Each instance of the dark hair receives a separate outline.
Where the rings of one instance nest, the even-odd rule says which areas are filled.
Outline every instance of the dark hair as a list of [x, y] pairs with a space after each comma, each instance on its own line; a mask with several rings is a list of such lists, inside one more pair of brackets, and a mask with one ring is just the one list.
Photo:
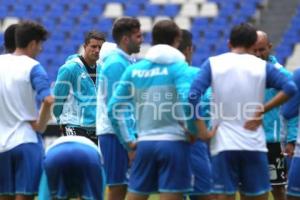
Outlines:
[[112, 36], [115, 42], [118, 44], [120, 43], [121, 39], [124, 35], [128, 35], [132, 33], [137, 29], [140, 29], [141, 25], [139, 21], [137, 19], [130, 17], [123, 17], [116, 20], [113, 25], [112, 32]]
[[241, 23], [241, 24], [234, 26], [231, 31], [230, 36], [230, 43], [232, 47], [242, 47], [249, 48], [253, 45], [254, 45], [257, 39], [257, 32], [256, 34], [257, 29], [255, 27], [248, 23]]
[[158, 21], [153, 27], [152, 34], [152, 43], [153, 45], [160, 44], [165, 44], [172, 45], [174, 42], [176, 37], [178, 37], [181, 35], [181, 31], [179, 27], [178, 27], [176, 23], [170, 20], [160, 20], [162, 21]]
[[94, 31], [90, 31], [85, 34], [85, 36], [84, 43], [87, 44], [89, 43], [91, 39], [101, 40], [105, 41], [106, 40], [105, 37], [104, 33], [103, 33], [96, 31], [92, 30]]
[[17, 25], [18, 24], [13, 24], [8, 27], [7, 28], [4, 33], [4, 45], [6, 52], [11, 53], [13, 53], [14, 52], [16, 48], [15, 37], [15, 32]]
[[44, 41], [47, 39], [48, 35], [48, 33], [43, 26], [35, 22], [31, 21], [22, 21], [24, 22], [20, 22], [16, 28], [15, 37], [16, 47], [22, 48], [26, 48], [30, 42], [34, 40], [37, 41]]
[[191, 32], [185, 29], [181, 29], [181, 41], [179, 46], [178, 49], [182, 52], [188, 47], [192, 47], [193, 44], [192, 43], [193, 36]]

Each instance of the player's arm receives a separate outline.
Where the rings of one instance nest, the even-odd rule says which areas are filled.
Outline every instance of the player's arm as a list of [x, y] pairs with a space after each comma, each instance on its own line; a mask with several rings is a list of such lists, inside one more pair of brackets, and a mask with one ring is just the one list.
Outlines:
[[[286, 103], [282, 106], [282, 113], [283, 117], [288, 120], [289, 119], [293, 118], [299, 115], [300, 97], [300, 91], [298, 91], [294, 97], [293, 97]], [[299, 89], [300, 87], [300, 71], [299, 69], [294, 72], [293, 79]]]
[[36, 92], [37, 97], [36, 99], [41, 102], [41, 106], [39, 114], [37, 121], [31, 122], [33, 129], [39, 132], [43, 132], [46, 130], [47, 124], [49, 120], [51, 117], [51, 107], [53, 103], [54, 99], [52, 95], [51, 97], [50, 90], [50, 85], [49, 80], [47, 74], [44, 69], [41, 65], [37, 65], [31, 70], [30, 77], [31, 83], [33, 88]]
[[136, 139], [135, 136], [135, 132], [133, 132], [132, 127], [128, 123], [131, 119], [133, 115], [134, 108], [132, 102], [133, 98], [134, 88], [131, 81], [131, 70], [127, 69], [124, 73], [118, 85], [109, 101], [108, 106], [108, 116], [116, 133], [116, 134], [120, 141], [125, 147], [126, 149], [130, 150], [136, 148], [134, 143]]
[[274, 97], [269, 101], [264, 104], [255, 115], [253, 119], [246, 122], [244, 126], [246, 129], [254, 131], [255, 130], [261, 125], [261, 121], [263, 114], [267, 112], [273, 108], [278, 106], [284, 103], [285, 102], [297, 92], [297, 87], [294, 82], [293, 80], [292, 80], [273, 66], [272, 64], [267, 64], [266, 71], [266, 84], [267, 88], [274, 88], [278, 90], [280, 90], [279, 91], [275, 97]]
[[108, 103], [113, 94], [114, 90], [116, 89], [119, 82], [126, 68], [126, 66], [121, 62], [114, 62], [110, 63], [105, 63], [103, 67], [104, 69], [102, 72], [102, 81], [105, 81], [106, 87], [106, 95], [107, 103]]
[[211, 131], [207, 131], [207, 128], [203, 119], [201, 118], [203, 117], [205, 112], [201, 106], [198, 103], [202, 95], [204, 95], [204, 94], [207, 89], [211, 84], [211, 76], [212, 78], [211, 71], [211, 67], [209, 61], [208, 59], [202, 66], [201, 68], [202, 70], [198, 74], [192, 84], [189, 94], [189, 101], [192, 105], [194, 109], [194, 114], [195, 124], [198, 130], [198, 134], [201, 140], [208, 140], [216, 134], [217, 129], [216, 127]]
[[73, 85], [73, 81], [77, 81], [78, 80], [73, 80], [73, 73], [67, 65], [64, 65], [59, 69], [53, 92], [55, 98], [54, 103], [53, 109], [53, 113], [59, 123], [59, 119], [63, 109], [64, 103], [66, 100], [69, 94], [72, 89]]

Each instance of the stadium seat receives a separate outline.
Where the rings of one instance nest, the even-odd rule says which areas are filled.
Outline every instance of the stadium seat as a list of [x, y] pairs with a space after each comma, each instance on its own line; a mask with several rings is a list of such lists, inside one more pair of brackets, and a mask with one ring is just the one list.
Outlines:
[[2, 28], [1, 32], [4, 32], [8, 26], [11, 26], [9, 25], [17, 23], [19, 22], [19, 18], [17, 17], [5, 17], [3, 21], [2, 25], [1, 29]]
[[152, 21], [151, 17], [147, 16], [142, 16], [138, 17], [139, 22], [140, 20], [141, 26], [141, 30], [144, 32], [150, 32], [152, 29]]
[[125, 5], [125, 8], [124, 13], [126, 16], [130, 16], [134, 17], [138, 14], [136, 13], [139, 13], [141, 9], [139, 5], [133, 4], [128, 4], [130, 5]]
[[204, 17], [216, 17], [218, 14], [218, 7], [216, 3], [211, 2], [207, 2], [203, 4], [200, 10], [199, 16]]
[[200, 15], [200, 12], [198, 4], [194, 3], [186, 3], [182, 5], [179, 15], [181, 16], [188, 17], [196, 17]]
[[160, 15], [161, 15], [161, 10], [160, 5], [150, 4], [147, 5], [146, 4], [144, 10], [143, 15], [153, 17]]
[[189, 17], [178, 16], [174, 18], [175, 23], [177, 23], [180, 28], [190, 30], [191, 28], [191, 21]]
[[[257, 6], [264, 4], [264, 0], [246, 0], [145, 0], [93, 0], [89, 2], [82, 0], [73, 0], [71, 4], [69, 0], [19, 0], [16, 2], [4, 0], [0, 0], [0, 21], [4, 25], [0, 27], [1, 32], [7, 25], [7, 17], [15, 17], [15, 19], [34, 19], [44, 24], [51, 34], [48, 42], [44, 44], [44, 49], [50, 48], [41, 54], [44, 55], [46, 51], [53, 56], [54, 51], [58, 51], [60, 57], [66, 57], [82, 43], [84, 33], [89, 30], [95, 29], [105, 33], [108, 41], [112, 41], [111, 30], [114, 19], [123, 15], [136, 17], [140, 19], [144, 36], [144, 42], [149, 45], [151, 41], [151, 31], [153, 24], [162, 19], [174, 19], [177, 24], [182, 28], [190, 30], [193, 34], [195, 43], [197, 49], [203, 49], [203, 43], [209, 46], [204, 50], [197, 52], [198, 59], [194, 59], [199, 63], [205, 56], [226, 51], [227, 47], [226, 42], [228, 38], [230, 28], [234, 25], [246, 21], [252, 17], [257, 10]], [[299, 41], [300, 33], [300, 14], [298, 12], [291, 22], [291, 28], [284, 35], [282, 41], [290, 46], [292, 46]], [[63, 48], [57, 48], [58, 43], [71, 46], [68, 51]], [[283, 50], [284, 52], [280, 59], [285, 59], [292, 50]], [[57, 61], [50, 61], [48, 56], [44, 65], [53, 64]], [[51, 66], [46, 69], [52, 70]], [[75, 32], [70, 31], [72, 28]], [[51, 77], [56, 77], [52, 74]]]
[[103, 13], [103, 16], [109, 18], [114, 18], [121, 17], [123, 14], [123, 8], [121, 3], [107, 3]]
[[150, 0], [149, 2], [152, 4], [158, 4], [163, 5], [168, 4], [169, 0]]
[[162, 13], [167, 16], [172, 17], [174, 17], [178, 15], [179, 11], [179, 5], [175, 4], [167, 4], [163, 6], [163, 8]]

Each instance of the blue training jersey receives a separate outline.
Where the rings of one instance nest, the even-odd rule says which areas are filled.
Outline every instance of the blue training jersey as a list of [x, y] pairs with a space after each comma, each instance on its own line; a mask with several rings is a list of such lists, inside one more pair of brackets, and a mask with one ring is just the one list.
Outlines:
[[182, 126], [186, 119], [185, 105], [187, 105], [187, 89], [189, 86], [184, 75], [189, 68], [183, 55], [176, 49], [167, 45], [156, 45], [149, 50], [144, 59], [126, 69], [121, 79], [121, 81], [109, 103], [108, 110], [108, 114], [115, 129], [117, 134], [122, 135], [119, 124], [123, 120], [117, 116], [125, 106], [130, 106], [131, 110], [135, 115], [137, 127], [138, 140], [160, 140], [164, 139], [171, 140], [187, 140]]

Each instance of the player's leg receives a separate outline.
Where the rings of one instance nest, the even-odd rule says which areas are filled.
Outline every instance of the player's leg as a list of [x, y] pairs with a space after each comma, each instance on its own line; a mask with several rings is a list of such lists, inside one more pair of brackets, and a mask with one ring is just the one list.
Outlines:
[[183, 194], [181, 193], [161, 193], [160, 196], [160, 200], [182, 200], [183, 198]]
[[235, 200], [235, 195], [225, 195], [220, 194], [216, 195], [216, 200]]
[[15, 196], [19, 199], [33, 199], [38, 190], [38, 186], [41, 173], [42, 163], [41, 165], [42, 157], [42, 153], [41, 146], [37, 143], [25, 143], [18, 146], [6, 152], [0, 154], [0, 194], [0, 198], [7, 199], [14, 198]]
[[13, 200], [14, 198], [14, 178], [12, 166], [13, 166], [12, 160], [13, 162], [13, 156], [12, 151], [14, 150], [10, 150], [5, 152], [0, 153], [0, 196], [0, 200]]
[[289, 169], [288, 178], [287, 196], [287, 199], [290, 200], [300, 200], [300, 178], [299, 180], [300, 174], [300, 157], [296, 157], [294, 156], [291, 162], [291, 165]]
[[128, 200], [147, 200], [149, 196], [149, 195], [138, 194], [136, 193], [128, 192], [127, 197]]
[[26, 196], [24, 195], [16, 195], [15, 200], [33, 200], [34, 199], [34, 195], [29, 195], [31, 196], [27, 195]]
[[2, 195], [4, 196], [0, 196], [0, 200], [13, 200], [16, 198], [14, 196]]
[[18, 146], [14, 149], [15, 155], [14, 153], [15, 179], [16, 181], [15, 186], [16, 200], [30, 200], [34, 199], [34, 195], [38, 193], [38, 188], [42, 171], [42, 166], [43, 148], [40, 143], [25, 143]]
[[137, 144], [136, 156], [132, 164], [131, 168], [131, 172], [129, 180], [128, 190], [128, 194], [127, 196], [128, 200], [143, 200], [148, 199], [148, 196], [152, 193], [158, 192], [158, 171], [157, 156], [158, 152], [156, 150], [156, 145], [157, 145], [155, 141], [142, 141]]
[[192, 184], [193, 190], [190, 194], [189, 196], [190, 200], [210, 200], [213, 198], [211, 194], [212, 190], [212, 175], [211, 162], [209, 158], [208, 150], [207, 145], [206, 143], [200, 140], [198, 140], [193, 144], [191, 146], [191, 153], [190, 157], [191, 159], [190, 161], [192, 169], [193, 176], [192, 177]]
[[268, 200], [268, 194], [270, 190], [270, 186], [269, 171], [268, 166], [267, 153], [263, 152], [253, 151], [241, 151], [240, 162], [241, 167], [240, 176], [240, 192], [243, 196], [243, 200]]
[[191, 174], [190, 157], [190, 144], [184, 141], [157, 141], [157, 150], [158, 168], [159, 184], [160, 200], [172, 200], [170, 199], [178, 200], [182, 200], [184, 193], [191, 191], [192, 187], [191, 180], [192, 172]]
[[108, 200], [124, 200], [126, 195], [127, 190], [128, 176], [128, 157], [127, 150], [122, 146], [117, 137], [113, 134], [107, 134], [99, 136], [99, 142], [101, 150], [104, 160], [104, 168], [106, 176], [106, 183], [108, 187], [107, 196]]
[[191, 195], [189, 196], [190, 200], [214, 200], [214, 199], [213, 195]]
[[212, 156], [212, 167], [213, 187], [212, 192], [215, 196], [215, 199], [220, 200], [218, 199], [225, 200], [233, 200], [235, 199], [235, 195], [238, 189], [239, 180], [238, 176], [239, 172], [239, 162], [238, 158], [239, 154], [239, 151], [224, 151]]
[[124, 200], [126, 195], [127, 189], [127, 185], [108, 185], [107, 188], [108, 186], [107, 195], [107, 199], [110, 200]]
[[285, 200], [285, 187], [286, 183], [287, 169], [285, 159], [283, 154], [282, 153], [280, 143], [269, 143], [267, 144], [268, 150], [268, 156], [270, 180], [272, 187], [272, 192], [274, 199], [275, 200]]
[[267, 200], [269, 195], [268, 193], [263, 193], [265, 194], [254, 196], [245, 196], [244, 195], [243, 200]]

